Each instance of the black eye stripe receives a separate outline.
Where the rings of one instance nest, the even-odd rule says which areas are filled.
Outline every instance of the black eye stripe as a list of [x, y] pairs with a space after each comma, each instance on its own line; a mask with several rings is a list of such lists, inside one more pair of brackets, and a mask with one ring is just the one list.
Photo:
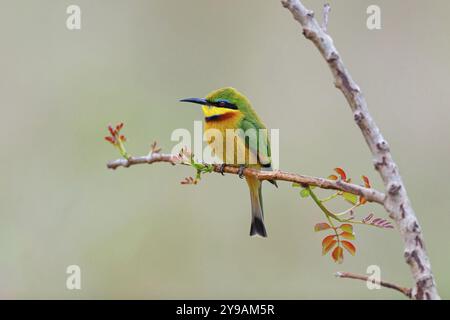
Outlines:
[[238, 109], [237, 106], [227, 101], [214, 101], [216, 102], [211, 102], [211, 105], [221, 108], [233, 109], [236, 110]]

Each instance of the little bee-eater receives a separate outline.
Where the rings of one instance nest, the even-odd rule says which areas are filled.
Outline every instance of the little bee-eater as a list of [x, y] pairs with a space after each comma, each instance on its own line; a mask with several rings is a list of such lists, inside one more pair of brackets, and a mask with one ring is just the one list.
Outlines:
[[[260, 169], [263, 167], [267, 170], [271, 170], [270, 153], [270, 145], [266, 128], [245, 96], [232, 87], [218, 89], [207, 95], [206, 98], [193, 98], [183, 99], [179, 101], [195, 103], [202, 105], [202, 109], [205, 117], [205, 132], [210, 129], [215, 129], [219, 131], [224, 140], [222, 144], [226, 152], [215, 153], [223, 161], [222, 172], [225, 165], [239, 165], [239, 176], [243, 178], [243, 171], [246, 166], [255, 169]], [[261, 187], [262, 182], [255, 177], [245, 176], [246, 180], [249, 187], [250, 193], [252, 212], [252, 216], [250, 232], [251, 236], [257, 235], [263, 237], [267, 237], [267, 233], [264, 225], [264, 220]], [[233, 148], [226, 148], [228, 128], [234, 131], [240, 129], [244, 132], [254, 131], [256, 142], [251, 144], [247, 135], [235, 135], [232, 140]], [[238, 150], [244, 150], [245, 154], [243, 163], [239, 162]], [[233, 154], [227, 154], [229, 149], [233, 150]], [[207, 141], [211, 145], [214, 139], [211, 139]], [[270, 182], [276, 186], [276, 181], [270, 181]]]

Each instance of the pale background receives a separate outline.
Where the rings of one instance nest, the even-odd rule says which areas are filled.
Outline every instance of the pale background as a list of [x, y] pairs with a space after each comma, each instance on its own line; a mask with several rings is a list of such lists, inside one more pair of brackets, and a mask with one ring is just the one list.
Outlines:
[[[402, 242], [397, 232], [356, 226], [358, 254], [354, 257], [347, 255], [343, 265], [335, 265], [329, 257], [321, 257], [320, 235], [313, 232], [313, 225], [325, 219], [309, 199], [300, 199], [297, 190], [282, 182], [278, 190], [267, 184], [264, 188], [264, 202], [269, 239], [249, 238], [250, 206], [246, 185], [235, 176], [208, 175], [198, 186], [180, 186], [179, 181], [194, 171], [164, 164], [111, 171], [104, 168], [107, 160], [119, 157], [116, 151], [103, 140], [108, 122], [125, 121], [129, 152], [136, 155], [145, 154], [155, 138], [167, 152], [174, 145], [169, 136], [175, 128], [190, 128], [202, 117], [199, 108], [176, 102], [180, 98], [205, 95], [218, 87], [231, 85], [246, 93], [269, 128], [280, 128], [281, 166], [284, 170], [326, 177], [335, 166], [343, 166], [356, 179], [363, 173], [370, 177], [375, 187], [381, 187], [367, 148], [342, 95], [334, 88], [329, 70], [313, 45], [304, 39], [298, 25], [277, 0], [104, 1], [18, 1], [0, 1], [0, 106], [1, 110], [0, 223], [0, 298], [286, 298], [290, 299], [335, 298], [403, 298], [392, 290], [369, 291], [362, 282], [337, 279], [332, 275], [339, 270], [363, 273], [370, 264], [380, 265], [384, 279], [411, 286], [410, 272], [403, 259]], [[351, 73], [363, 89], [373, 115], [391, 145], [422, 226], [440, 293], [445, 298], [450, 298], [449, 251], [450, 205], [448, 183], [450, 178], [449, 121], [450, 39], [449, 1], [355, 1], [333, 1], [329, 29]], [[68, 291], [65, 287], [67, 265], [78, 264], [82, 270], [82, 291]], [[82, 30], [66, 30], [66, 7], [72, 3], [82, 6]], [[382, 8], [382, 31], [369, 31], [366, 27], [366, 8], [373, 3]], [[368, 206], [359, 212], [386, 216], [380, 206]], [[320, 13], [322, 1], [304, 1], [307, 6]]]

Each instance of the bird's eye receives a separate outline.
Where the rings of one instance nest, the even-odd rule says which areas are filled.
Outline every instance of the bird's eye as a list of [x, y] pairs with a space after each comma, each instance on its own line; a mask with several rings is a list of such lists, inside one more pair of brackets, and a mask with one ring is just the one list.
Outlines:
[[222, 102], [219, 102], [219, 106], [221, 107], [225, 107], [225, 105], [226, 105], [224, 101], [220, 101]]

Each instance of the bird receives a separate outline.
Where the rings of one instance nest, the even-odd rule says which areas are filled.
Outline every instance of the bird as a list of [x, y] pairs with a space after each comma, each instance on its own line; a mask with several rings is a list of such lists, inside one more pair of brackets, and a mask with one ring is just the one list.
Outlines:
[[[204, 116], [204, 127], [206, 132], [210, 129], [215, 129], [219, 131], [224, 140], [223, 144], [225, 152], [215, 153], [222, 161], [220, 168], [222, 175], [226, 165], [239, 166], [238, 174], [240, 178], [244, 177], [243, 173], [245, 168], [272, 170], [271, 161], [271, 150], [266, 127], [261, 120], [252, 106], [248, 98], [234, 88], [230, 87], [224, 87], [216, 90], [210, 93], [204, 98], [191, 98], [181, 99], [180, 102], [187, 102], [201, 105]], [[246, 181], [249, 187], [251, 204], [251, 219], [250, 236], [259, 236], [264, 238], [268, 237], [264, 222], [264, 218], [262, 198], [262, 181], [253, 176], [245, 176]], [[227, 153], [226, 143], [227, 131], [229, 129], [235, 130], [240, 129], [244, 132], [256, 132], [255, 143], [251, 143], [251, 138], [242, 134], [235, 137], [230, 143], [236, 143], [236, 148], [234, 148], [234, 154]], [[245, 151], [245, 157], [243, 161], [238, 162], [239, 156], [237, 153], [240, 149]], [[215, 142], [213, 138], [206, 141], [211, 145]], [[274, 185], [278, 187], [275, 180], [269, 180]]]

